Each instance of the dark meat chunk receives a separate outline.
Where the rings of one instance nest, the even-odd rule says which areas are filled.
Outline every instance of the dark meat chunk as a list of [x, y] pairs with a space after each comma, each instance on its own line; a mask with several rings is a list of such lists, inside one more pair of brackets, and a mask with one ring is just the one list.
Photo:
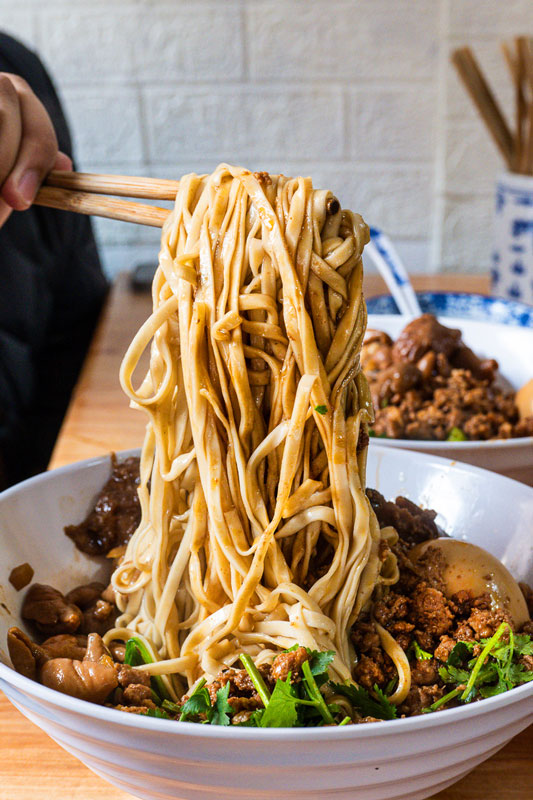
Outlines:
[[393, 623], [398, 620], [406, 620], [410, 615], [410, 601], [408, 597], [396, 594], [393, 590], [382, 600], [377, 602], [374, 607], [374, 614], [376, 621], [384, 627], [388, 628]]
[[84, 609], [92, 604], [98, 599], [99, 599], [103, 591], [105, 591], [105, 585], [99, 582], [91, 582], [93, 583], [81, 585], [68, 592], [65, 596], [67, 603], [75, 605], [82, 609]]
[[380, 527], [393, 526], [403, 540], [412, 545], [431, 539], [437, 538], [439, 534], [438, 529], [435, 523], [436, 512], [422, 509], [407, 499], [399, 496], [394, 503], [387, 501], [377, 490], [367, 488], [366, 493], [376, 514]]
[[522, 655], [519, 660], [521, 665], [527, 670], [531, 672], [533, 672], [533, 655]]
[[508, 614], [501, 609], [493, 609], [495, 610], [474, 608], [466, 623], [473, 632], [473, 638], [477, 641], [483, 638], [488, 638], [494, 635], [497, 629], [504, 620], [512, 626], [512, 621]]
[[282, 653], [275, 658], [272, 664], [270, 672], [272, 680], [281, 680], [285, 681], [291, 672], [291, 680], [298, 676], [302, 665], [309, 657], [306, 648], [300, 647], [295, 650], [287, 653]]
[[249, 720], [253, 713], [253, 711], [239, 711], [232, 716], [231, 721], [231, 725], [240, 725], [245, 723]]
[[469, 348], [462, 342], [461, 343], [454, 355], [453, 361], [455, 366], [461, 369], [468, 370], [477, 378], [483, 379], [492, 382], [498, 369], [498, 362], [493, 359], [481, 359]]
[[112, 473], [98, 497], [94, 508], [83, 522], [78, 525], [66, 526], [65, 532], [75, 543], [77, 548], [90, 555], [104, 555], [114, 548], [127, 543], [140, 522], [140, 508], [137, 490], [139, 483], [139, 459], [131, 457], [118, 464], [113, 453], [112, 460]]
[[439, 644], [435, 650], [434, 655], [437, 660], [444, 663], [446, 662], [448, 658], [456, 643], [455, 639], [448, 635], [445, 635], [441, 637]]
[[386, 677], [382, 669], [376, 661], [363, 654], [356, 666], [354, 672], [354, 676], [357, 682], [368, 689], [372, 689], [376, 683], [379, 687], [385, 683]]
[[156, 704], [150, 700], [146, 700], [144, 705], [140, 706], [131, 706], [120, 704], [114, 705], [113, 708], [124, 712], [138, 714], [146, 714], [147, 709], [156, 709]]
[[47, 639], [41, 646], [46, 655], [49, 659], [58, 658], [69, 658], [75, 660], [82, 660], [85, 655], [87, 647], [87, 637], [82, 635], [60, 634]]
[[255, 694], [251, 697], [234, 696], [228, 698], [228, 703], [235, 712], [253, 711], [264, 706], [258, 694]]
[[114, 661], [121, 664], [124, 662], [126, 646], [124, 642], [120, 641], [114, 641], [110, 642], [108, 646], [112, 657]]
[[124, 690], [122, 694], [122, 702], [127, 705], [134, 706], [146, 706], [146, 701], [150, 701], [151, 705], [153, 703], [152, 699], [151, 688], [143, 684], [135, 683], [130, 683]]
[[389, 405], [382, 409], [375, 406], [375, 421], [372, 429], [375, 437], [398, 438], [405, 438], [405, 424], [403, 415], [399, 408], [394, 405]]
[[400, 713], [409, 716], [413, 716], [421, 714], [423, 709], [430, 706], [444, 695], [445, 688], [436, 684], [429, 686], [412, 686], [404, 702], [399, 707]]
[[66, 596], [66, 601], [82, 609], [83, 617], [79, 632], [87, 635], [92, 632], [102, 635], [113, 626], [117, 612], [115, 605], [107, 600], [102, 598], [102, 594], [107, 593], [105, 585], [98, 582], [79, 586], [69, 592]]
[[9, 581], [17, 591], [19, 591], [29, 585], [33, 579], [34, 571], [30, 564], [26, 562], [12, 569], [9, 576]]
[[47, 657], [43, 649], [31, 641], [29, 637], [17, 627], [13, 627], [8, 630], [7, 640], [9, 653], [14, 669], [21, 674], [34, 680], [37, 679], [38, 669], [45, 662]]
[[422, 375], [415, 365], [408, 363], [398, 363], [379, 371], [376, 376], [371, 385], [371, 392], [373, 404], [376, 409], [382, 409], [387, 406], [395, 395], [403, 395], [410, 390], [417, 386], [422, 381]]
[[82, 611], [76, 606], [68, 603], [62, 593], [50, 586], [36, 583], [30, 587], [23, 603], [21, 615], [23, 619], [33, 622], [39, 631], [48, 636], [64, 633], [73, 633], [78, 630], [82, 621]]
[[113, 627], [117, 614], [117, 610], [115, 606], [102, 599], [98, 599], [83, 611], [83, 620], [80, 629], [80, 633], [87, 634], [94, 632], [103, 635]]
[[117, 679], [120, 686], [124, 689], [131, 685], [142, 685], [146, 687], [150, 687], [150, 676], [144, 671], [136, 669], [128, 665], [122, 664], [115, 664], [115, 668], [117, 672]]
[[[210, 695], [213, 704], [216, 700], [216, 696], [219, 689], [230, 683], [230, 696], [256, 696], [256, 690], [246, 670], [236, 670], [231, 667], [220, 672], [212, 683], [206, 686]], [[273, 683], [270, 677], [270, 665], [260, 665], [258, 670], [267, 686], [272, 687]]]
[[433, 315], [426, 313], [409, 323], [400, 334], [395, 343], [392, 352], [394, 361], [408, 361], [414, 363], [418, 361], [430, 350], [436, 353], [441, 353], [448, 357], [457, 349], [461, 340], [461, 332], [456, 329], [451, 329], [441, 325]]
[[433, 658], [430, 660], [418, 659], [415, 664], [411, 669], [411, 674], [412, 684], [416, 686], [427, 686], [435, 684], [439, 679], [438, 666]]
[[411, 605], [413, 617], [417, 627], [424, 629], [433, 636], [441, 636], [449, 631], [453, 623], [453, 615], [449, 607], [448, 602], [442, 592], [423, 583], [420, 583], [411, 599]]

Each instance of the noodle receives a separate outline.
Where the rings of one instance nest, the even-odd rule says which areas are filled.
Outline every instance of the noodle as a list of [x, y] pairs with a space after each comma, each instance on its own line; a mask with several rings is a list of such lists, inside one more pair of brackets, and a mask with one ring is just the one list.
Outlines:
[[[371, 399], [358, 361], [366, 324], [361, 254], [369, 233], [361, 217], [341, 208], [330, 192], [314, 190], [309, 179], [257, 174], [223, 164], [211, 175], [188, 175], [181, 179], [175, 205], [163, 228], [159, 266], [153, 282], [153, 312], [128, 349], [121, 368], [121, 383], [133, 406], [145, 410], [149, 419], [142, 453], [140, 495], [142, 520], [112, 578], [121, 615], [104, 640], [140, 635], [149, 643], [157, 663], [146, 668], [167, 677], [176, 693], [234, 663], [244, 651], [260, 665], [293, 644], [337, 652], [330, 671], [336, 679], [351, 680], [355, 655], [349, 639], [350, 628], [362, 609], [368, 609], [373, 590], [380, 579], [380, 529], [365, 493], [367, 425], [372, 418]], [[151, 341], [150, 370], [137, 390], [132, 377], [142, 354]], [[398, 569], [387, 560], [382, 583], [392, 584]], [[404, 676], [404, 658], [397, 669]], [[387, 649], [397, 663], [393, 645]]]

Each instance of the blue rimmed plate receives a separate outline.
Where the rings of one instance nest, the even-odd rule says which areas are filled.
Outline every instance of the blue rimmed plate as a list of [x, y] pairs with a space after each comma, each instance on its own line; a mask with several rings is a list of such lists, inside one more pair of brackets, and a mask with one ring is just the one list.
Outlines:
[[[444, 317], [452, 317], [526, 327], [533, 327], [533, 306], [522, 303], [499, 298], [494, 298], [477, 294], [446, 292], [418, 292], [417, 296], [423, 312], [427, 312]], [[368, 313], [377, 314], [399, 314], [398, 309], [394, 300], [391, 295], [380, 295], [366, 299]]]

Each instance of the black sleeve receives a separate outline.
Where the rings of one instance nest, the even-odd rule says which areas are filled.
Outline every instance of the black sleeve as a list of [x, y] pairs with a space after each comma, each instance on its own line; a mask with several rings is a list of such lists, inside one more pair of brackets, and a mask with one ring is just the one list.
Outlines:
[[[31, 467], [22, 465], [22, 460], [28, 460], [31, 436], [28, 429], [38, 426], [42, 441], [46, 443], [38, 463], [32, 465], [31, 472], [44, 468], [60, 424], [107, 290], [89, 217], [35, 206], [24, 212], [13, 212], [0, 231], [0, 439], [0, 452], [10, 463], [11, 480], [27, 475]], [[37, 56], [11, 37], [0, 33], [0, 70], [17, 74], [25, 79], [46, 108], [53, 122], [60, 149], [72, 157], [71, 137], [61, 105], [51, 79]]]

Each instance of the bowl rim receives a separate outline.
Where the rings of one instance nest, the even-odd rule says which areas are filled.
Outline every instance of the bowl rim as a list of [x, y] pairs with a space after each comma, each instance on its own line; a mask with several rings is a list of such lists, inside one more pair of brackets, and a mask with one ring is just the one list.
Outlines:
[[[533, 305], [524, 302], [477, 292], [467, 292], [448, 290], [416, 290], [414, 294], [418, 297], [437, 298], [444, 297], [467, 298], [472, 298], [477, 300], [488, 301], [489, 305], [500, 303], [511, 308], [522, 309], [522, 314], [526, 313], [530, 315], [533, 322]], [[490, 320], [474, 319], [465, 316], [465, 320], [470, 321], [485, 322], [508, 327], [515, 327], [525, 329], [531, 329], [533, 325], [525, 325], [520, 323], [512, 324]], [[388, 299], [395, 300], [389, 292], [381, 292], [377, 294], [365, 295], [367, 301]], [[380, 316], [385, 316], [385, 314], [373, 312], [368, 312]], [[399, 312], [392, 316], [402, 316]]]
[[[172, 720], [161, 719], [123, 712], [63, 694], [17, 673], [13, 668], [0, 661], [0, 689], [3, 682], [36, 699], [82, 716], [89, 716], [100, 722], [106, 722], [144, 731], [152, 731], [214, 739], [249, 739], [253, 741], [279, 739], [284, 741], [309, 740], [334, 740], [340, 737], [368, 738], [372, 736], [387, 736], [397, 731], [417, 731], [421, 726], [428, 730], [437, 726], [460, 721], [465, 715], [478, 716], [520, 702], [533, 695], [533, 680], [504, 693], [470, 704], [429, 714], [391, 720], [384, 720], [376, 724], [305, 728], [249, 728], [234, 726], [208, 726], [190, 722], [183, 722], [178, 725]], [[533, 496], [533, 488], [509, 478], [475, 466], [412, 450], [405, 450], [405, 458], [413, 458], [427, 463], [436, 462], [437, 466], [447, 470], [451, 467], [454, 471], [488, 475], [494, 480], [519, 487], [526, 494]], [[30, 484], [41, 483], [60, 476], [109, 462], [111, 457], [109, 452], [38, 474], [1, 492], [0, 500], [8, 498]], [[120, 460], [140, 454], [140, 447], [115, 453]], [[387, 459], [388, 450], [377, 445], [373, 449], [379, 457]], [[370, 732], [367, 725], [372, 725]]]

